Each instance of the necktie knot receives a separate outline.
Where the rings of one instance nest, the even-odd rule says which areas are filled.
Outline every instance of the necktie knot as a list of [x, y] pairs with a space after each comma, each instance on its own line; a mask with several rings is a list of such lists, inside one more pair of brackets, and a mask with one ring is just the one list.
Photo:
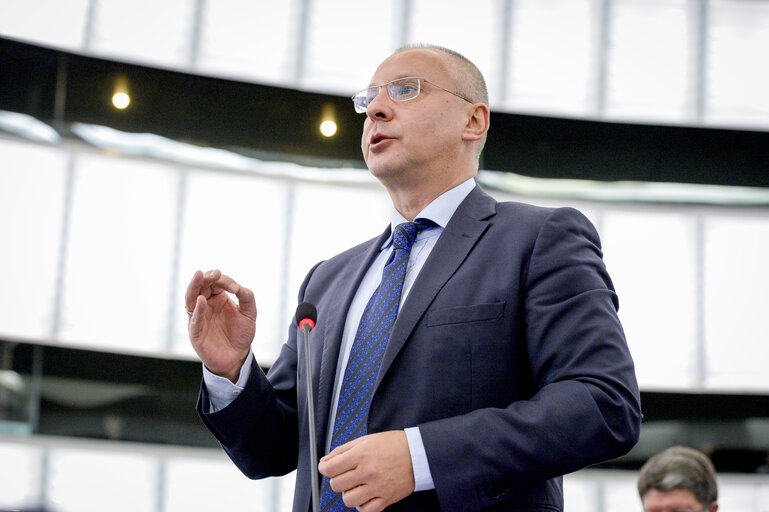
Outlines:
[[396, 249], [403, 250], [409, 253], [414, 242], [418, 234], [425, 229], [436, 225], [432, 220], [419, 218], [412, 222], [402, 223], [396, 226], [393, 235], [393, 245]]

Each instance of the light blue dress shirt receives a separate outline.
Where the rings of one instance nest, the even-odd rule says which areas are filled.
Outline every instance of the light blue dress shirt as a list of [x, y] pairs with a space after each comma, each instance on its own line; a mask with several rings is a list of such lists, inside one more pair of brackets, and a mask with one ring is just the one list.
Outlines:
[[[423, 231], [417, 237], [412, 248], [403, 287], [400, 304], [403, 304], [415, 280], [443, 230], [459, 205], [475, 186], [474, 178], [471, 178], [441, 195], [421, 211], [416, 217], [429, 219], [436, 223], [437, 227]], [[357, 328], [365, 306], [381, 280], [382, 271], [389, 255], [392, 242], [392, 234], [383, 244], [379, 254], [367, 271], [355, 295], [347, 314], [337, 367], [335, 384], [330, 411], [329, 426], [334, 424], [339, 394], [341, 388], [343, 371], [347, 364]], [[250, 373], [251, 364], [254, 357], [250, 352], [248, 358], [243, 366], [238, 381], [234, 384], [226, 378], [216, 376], [203, 365], [203, 377], [210, 399], [211, 412], [221, 410], [234, 400], [244, 388]], [[433, 489], [434, 485], [418, 426], [405, 429], [411, 457], [415, 480], [415, 491]], [[391, 215], [391, 233], [398, 224], [407, 221], [393, 208]], [[333, 431], [330, 427], [326, 443], [326, 453], [329, 448]]]

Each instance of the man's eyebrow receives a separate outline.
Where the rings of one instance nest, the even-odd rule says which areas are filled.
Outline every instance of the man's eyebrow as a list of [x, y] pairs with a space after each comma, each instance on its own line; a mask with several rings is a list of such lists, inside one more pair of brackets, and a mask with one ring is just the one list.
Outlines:
[[377, 86], [392, 82], [392, 81], [404, 78], [421, 78], [421, 76], [412, 74], [405, 73], [397, 76], [388, 81], [376, 84], [372, 82], [371, 81], [367, 87], [367, 88], [370, 87]]

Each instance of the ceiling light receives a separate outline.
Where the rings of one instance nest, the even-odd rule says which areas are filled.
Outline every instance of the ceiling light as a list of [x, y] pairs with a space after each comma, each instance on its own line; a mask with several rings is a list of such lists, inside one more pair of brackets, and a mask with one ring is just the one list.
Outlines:
[[128, 107], [130, 103], [130, 97], [127, 93], [123, 92], [116, 92], [112, 98], [112, 102], [115, 107], [122, 110]]

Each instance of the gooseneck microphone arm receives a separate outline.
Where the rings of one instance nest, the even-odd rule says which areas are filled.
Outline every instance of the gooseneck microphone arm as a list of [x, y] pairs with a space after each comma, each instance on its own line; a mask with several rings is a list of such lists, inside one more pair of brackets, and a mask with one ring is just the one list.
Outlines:
[[319, 512], [319, 482], [317, 466], [318, 462], [317, 454], [314, 403], [313, 384], [310, 351], [310, 331], [315, 327], [315, 323], [317, 319], [317, 310], [313, 304], [306, 302], [302, 302], [297, 308], [295, 317], [298, 327], [304, 332], [304, 348], [306, 367], [307, 397], [307, 405], [310, 441], [310, 452], [311, 462], [310, 467], [312, 490], [312, 508], [313, 512]]

